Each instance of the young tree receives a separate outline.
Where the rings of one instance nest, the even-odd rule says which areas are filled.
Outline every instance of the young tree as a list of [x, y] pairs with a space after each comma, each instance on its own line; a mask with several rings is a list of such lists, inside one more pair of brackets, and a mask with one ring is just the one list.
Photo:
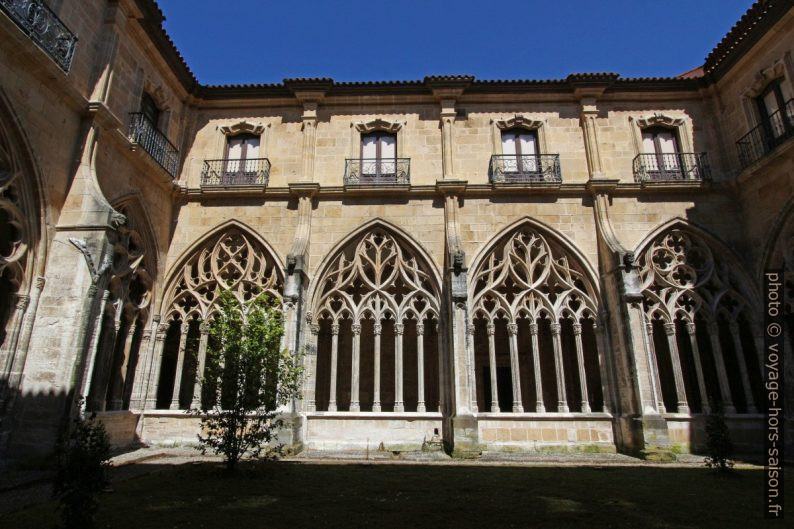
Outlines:
[[722, 472], [726, 472], [731, 470], [734, 464], [730, 458], [733, 448], [729, 429], [725, 421], [724, 414], [721, 402], [716, 400], [712, 400], [710, 406], [712, 411], [706, 417], [706, 423], [705, 427], [707, 436], [707, 456], [705, 459], [705, 466], [716, 469]]
[[201, 385], [202, 391], [200, 409], [190, 412], [201, 415], [202, 432], [199, 436], [199, 450], [224, 455], [228, 470], [233, 470], [240, 459], [247, 455], [254, 458], [262, 457], [263, 452], [278, 453], [282, 445], [268, 446], [283, 426], [283, 420], [279, 418], [278, 408], [297, 396], [302, 372], [300, 358], [281, 348], [283, 332], [283, 318], [281, 308], [275, 299], [265, 294], [243, 304], [228, 290], [219, 294], [218, 309], [210, 323], [205, 372]]

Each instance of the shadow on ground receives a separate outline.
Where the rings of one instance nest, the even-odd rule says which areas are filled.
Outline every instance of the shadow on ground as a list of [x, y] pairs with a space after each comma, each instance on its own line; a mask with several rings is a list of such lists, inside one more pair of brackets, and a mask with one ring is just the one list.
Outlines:
[[[231, 528], [291, 527], [399, 528], [536, 527], [615, 527], [646, 528], [745, 527], [763, 523], [762, 470], [739, 470], [726, 477], [702, 468], [660, 467], [547, 467], [437, 466], [390, 464], [325, 464], [292, 462], [244, 463], [234, 475], [228, 474], [218, 462], [196, 462], [175, 466], [153, 462], [146, 465], [149, 473], [115, 481], [114, 492], [103, 495], [98, 527], [129, 528]], [[27, 528], [52, 527], [56, 520], [53, 504], [49, 503], [0, 517], [0, 527]], [[785, 486], [794, 487], [789, 478]]]

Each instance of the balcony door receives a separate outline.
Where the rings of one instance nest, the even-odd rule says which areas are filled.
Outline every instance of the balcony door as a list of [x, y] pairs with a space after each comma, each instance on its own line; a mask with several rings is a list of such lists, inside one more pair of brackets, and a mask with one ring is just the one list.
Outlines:
[[257, 172], [257, 166], [259, 159], [259, 146], [260, 140], [258, 136], [247, 134], [242, 134], [235, 136], [229, 137], [227, 141], [227, 148], [224, 172], [226, 177], [232, 177], [238, 175], [244, 178], [256, 178]]
[[385, 132], [373, 132], [361, 136], [361, 177], [369, 179], [396, 178], [397, 168], [396, 153], [397, 155], [396, 142], [396, 135]]
[[536, 173], [540, 171], [539, 160], [539, 152], [536, 132], [523, 129], [510, 129], [502, 132], [501, 136], [502, 142], [502, 155], [504, 174], [515, 174]]
[[653, 179], [679, 179], [683, 177], [680, 165], [680, 152], [677, 135], [673, 130], [661, 127], [653, 127], [642, 131], [642, 143], [644, 156], [643, 162], [649, 177]]
[[794, 104], [786, 105], [788, 99], [784, 93], [784, 86], [781, 79], [779, 79], [771, 82], [762, 94], [757, 98], [757, 102], [763, 126], [766, 132], [773, 141], [778, 139], [785, 135], [787, 131], [794, 127]]

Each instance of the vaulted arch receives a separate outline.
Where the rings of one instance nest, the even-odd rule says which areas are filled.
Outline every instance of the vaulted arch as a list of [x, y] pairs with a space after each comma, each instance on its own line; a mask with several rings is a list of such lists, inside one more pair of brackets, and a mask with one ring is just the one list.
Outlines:
[[[401, 412], [411, 408], [421, 413], [436, 407], [440, 396], [440, 385], [427, 383], [426, 372], [440, 374], [439, 362], [431, 363], [430, 358], [439, 356], [440, 333], [437, 328], [441, 311], [440, 283], [438, 273], [426, 252], [404, 232], [381, 219], [374, 219], [356, 230], [337, 245], [322, 264], [310, 291], [310, 322], [318, 353], [316, 399], [308, 405], [319, 410], [336, 411], [341, 409]], [[394, 361], [394, 369], [382, 365], [382, 353]], [[406, 384], [412, 391], [407, 395], [404, 389]]]
[[673, 408], [679, 413], [690, 413], [691, 409], [704, 412], [709, 411], [711, 402], [718, 401], [729, 412], [741, 411], [754, 412], [760, 379], [760, 338], [757, 318], [758, 310], [757, 294], [739, 261], [723, 243], [707, 232], [681, 219], [672, 219], [651, 232], [638, 246], [636, 253], [643, 296], [648, 352], [655, 361], [653, 374], [657, 405], [661, 413]]
[[[603, 409], [603, 360], [598, 358], [598, 284], [585, 256], [561, 235], [533, 219], [524, 218], [505, 228], [477, 252], [469, 276], [469, 292], [473, 349], [478, 408], [493, 412], [510, 410], [517, 414], [531, 406], [538, 412], [546, 412], [546, 402], [556, 399], [556, 412], [569, 412], [569, 402], [575, 401], [574, 411], [589, 413], [594, 407]], [[522, 386], [533, 388], [533, 392], [522, 392]]]

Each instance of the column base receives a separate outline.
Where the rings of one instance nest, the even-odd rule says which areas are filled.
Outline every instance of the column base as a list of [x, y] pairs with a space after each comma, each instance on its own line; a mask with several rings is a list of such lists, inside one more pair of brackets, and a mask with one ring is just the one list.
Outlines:
[[581, 409], [582, 413], [589, 413], [591, 412], [591, 408], [589, 404], [589, 402], [583, 401], [581, 404]]
[[536, 413], [545, 413], [546, 411], [545, 406], [543, 403], [539, 403], [537, 404], [536, 405], [536, 410], [535, 408]]
[[382, 410], [380, 402], [374, 402], [372, 407], [372, 411], [375, 412], [381, 412]]
[[524, 411], [523, 406], [520, 404], [518, 404], [514, 403], [512, 407], [512, 412], [515, 413], [523, 413]]
[[351, 412], [360, 412], [360, 403], [358, 402], [351, 402], [349, 410]]
[[562, 401], [559, 401], [557, 409], [558, 413], [567, 413], [570, 411], [568, 406], [566, 402]]
[[687, 402], [679, 402], [677, 405], [677, 413], [684, 414], [690, 414], [690, 409]]
[[419, 413], [423, 413], [427, 411], [426, 409], [426, 405], [422, 402], [419, 402], [417, 406], [417, 412]]
[[333, 412], [337, 411], [337, 406], [335, 401], [331, 401], [328, 405], [328, 410], [329, 412]]
[[403, 412], [405, 411], [404, 407], [404, 403], [400, 402], [396, 402], [394, 406], [394, 412]]

